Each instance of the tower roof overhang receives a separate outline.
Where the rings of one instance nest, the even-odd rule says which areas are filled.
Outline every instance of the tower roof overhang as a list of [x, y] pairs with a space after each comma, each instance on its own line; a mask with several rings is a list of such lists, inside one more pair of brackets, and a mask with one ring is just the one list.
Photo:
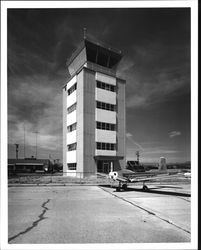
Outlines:
[[84, 39], [78, 48], [71, 56], [67, 61], [67, 66], [69, 66], [80, 53], [81, 51], [85, 49], [85, 61], [89, 61], [94, 63], [99, 64], [103, 66], [108, 66], [106, 67], [112, 68], [118, 64], [122, 57], [122, 52], [109, 46], [102, 43], [91, 41], [93, 40], [86, 38], [88, 39]]

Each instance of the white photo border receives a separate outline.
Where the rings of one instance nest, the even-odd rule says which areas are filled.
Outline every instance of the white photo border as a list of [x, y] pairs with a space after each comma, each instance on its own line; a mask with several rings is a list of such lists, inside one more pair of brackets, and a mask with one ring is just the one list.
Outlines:
[[[2, 1], [1, 4], [1, 219], [1, 245], [2, 249], [98, 249], [146, 249], [197, 249], [198, 239], [198, 155], [198, 0], [192, 0], [190, 1]], [[187, 8], [191, 8], [191, 170], [192, 174], [191, 191], [191, 243], [145, 243], [113, 244], [32, 244], [8, 244], [8, 215], [7, 206], [8, 202], [7, 173], [7, 120], [7, 9], [10, 8], [88, 8], [162, 8], [160, 7], [167, 8], [176, 7]]]

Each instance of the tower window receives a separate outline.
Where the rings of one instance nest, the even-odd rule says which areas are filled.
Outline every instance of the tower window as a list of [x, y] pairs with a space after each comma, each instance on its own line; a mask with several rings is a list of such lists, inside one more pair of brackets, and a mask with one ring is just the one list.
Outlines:
[[74, 143], [67, 145], [67, 147], [68, 151], [71, 151], [76, 150], [77, 144], [78, 143]]
[[67, 131], [68, 133], [73, 131], [76, 130], [76, 123], [73, 124], [67, 127]]
[[67, 113], [69, 114], [75, 110], [76, 110], [77, 103], [75, 103], [68, 108], [67, 109]]
[[68, 170], [76, 170], [77, 164], [78, 163], [68, 163], [67, 166], [68, 166]]
[[99, 142], [96, 143], [96, 148], [99, 149], [101, 149], [101, 143]]

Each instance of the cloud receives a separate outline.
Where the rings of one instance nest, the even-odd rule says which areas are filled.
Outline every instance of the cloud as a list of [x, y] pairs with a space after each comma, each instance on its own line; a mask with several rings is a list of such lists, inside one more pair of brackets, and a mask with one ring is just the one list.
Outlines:
[[177, 97], [185, 93], [190, 93], [190, 63], [189, 56], [187, 52], [189, 48], [186, 44], [183, 44], [178, 48], [160, 41], [155, 42], [151, 40], [152, 41], [143, 41], [141, 45], [137, 44], [131, 45], [130, 48], [129, 54], [125, 54], [118, 68], [120, 76], [126, 79], [126, 97], [127, 95], [126, 106], [129, 108], [149, 107], [159, 103], [164, 102]]
[[175, 154], [181, 151], [175, 150], [161, 149], [155, 149], [157, 150], [147, 151], [144, 153], [149, 154], [157, 154], [155, 155], [160, 154]]
[[138, 96], [133, 95], [135, 96], [128, 98], [127, 97], [126, 106], [126, 107], [130, 108], [131, 107], [139, 107], [146, 106], [147, 104], [147, 102], [146, 97]]
[[38, 131], [38, 146], [42, 149], [56, 150], [58, 146], [61, 147], [62, 141], [61, 137], [62, 131], [62, 86], [64, 83], [63, 78], [66, 79], [62, 75], [55, 79], [51, 79], [46, 75], [33, 75], [21, 77], [10, 77], [10, 82], [8, 94], [8, 143], [12, 144], [15, 143], [24, 144], [24, 124], [25, 128], [26, 146], [34, 146], [36, 136], [34, 131]]
[[132, 134], [128, 132], [127, 131], [126, 136], [127, 138], [132, 137]]
[[117, 76], [123, 76], [127, 77], [127, 73], [131, 71], [135, 65], [135, 63], [133, 59], [128, 56], [126, 56], [122, 58], [118, 66], [117, 71]]
[[[141, 148], [148, 152], [167, 150], [163, 148], [149, 147], [141, 143], [142, 140], [161, 140], [165, 145], [166, 143], [158, 134], [166, 134], [171, 128], [164, 129], [164, 125], [158, 120], [161, 113], [171, 116], [168, 112], [169, 102], [173, 103], [182, 95], [190, 92], [190, 49], [189, 45], [190, 37], [190, 19], [186, 15], [168, 14], [162, 10], [143, 10], [127, 9], [123, 10], [95, 9], [85, 9], [31, 10], [8, 10], [8, 130], [10, 143], [23, 143], [23, 122], [26, 126], [26, 143], [34, 148], [35, 136], [34, 131], [39, 131], [38, 138], [39, 147], [44, 149], [40, 153], [54, 149], [60, 137], [60, 146], [62, 142], [62, 86], [66, 83], [67, 70], [65, 64], [66, 60], [82, 41], [83, 35], [83, 27], [86, 27], [88, 36], [109, 44], [117, 48], [122, 49], [123, 57], [119, 64], [118, 71], [118, 76], [126, 80], [126, 98], [128, 127], [130, 132], [136, 131], [134, 135], [127, 133], [127, 145], [137, 150]], [[159, 121], [161, 125], [160, 133], [156, 134], [154, 129]], [[164, 113], [160, 104], [166, 103]], [[175, 10], [168, 10], [168, 13], [175, 13]], [[179, 116], [173, 118], [177, 122]], [[168, 153], [173, 148], [167, 148]], [[173, 27], [170, 22], [174, 23]]]
[[134, 145], [138, 147], [138, 149], [142, 150], [143, 152], [144, 150], [141, 145], [132, 138], [134, 136], [130, 133], [128, 132], [127, 131], [126, 136], [130, 142]]
[[179, 131], [171, 131], [173, 132], [169, 132], [169, 137], [172, 138], [178, 136], [182, 135], [181, 134], [181, 132]]

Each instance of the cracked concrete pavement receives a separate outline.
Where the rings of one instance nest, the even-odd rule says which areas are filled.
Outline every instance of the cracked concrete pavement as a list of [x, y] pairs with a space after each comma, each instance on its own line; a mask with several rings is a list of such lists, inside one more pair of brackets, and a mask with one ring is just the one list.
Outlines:
[[35, 220], [30, 227], [27, 228], [23, 231], [22, 231], [15, 235], [9, 238], [8, 237], [8, 242], [12, 241], [13, 240], [21, 235], [25, 234], [27, 233], [35, 227], [37, 227], [38, 223], [46, 218], [44, 216], [45, 214], [48, 209], [45, 205], [51, 200], [49, 199], [41, 205], [41, 208], [43, 208], [42, 213], [37, 217], [40, 219]]
[[[39, 243], [51, 243], [55, 244], [60, 243], [146, 243], [155, 242], [190, 242], [190, 233], [155, 216], [153, 210], [145, 211], [150, 209], [150, 203], [146, 204], [146, 200], [150, 202], [150, 198], [152, 198], [152, 203], [155, 207], [160, 204], [160, 195], [152, 194], [143, 195], [137, 192], [114, 193], [120, 197], [115, 197], [112, 189], [107, 188], [106, 193], [102, 188], [95, 186], [74, 186], [70, 187], [10, 187], [8, 190], [9, 193], [8, 198], [8, 224], [9, 244], [22, 243], [30, 244]], [[138, 197], [144, 197], [144, 204], [137, 204], [138, 206], [134, 206], [123, 199], [130, 199], [130, 202], [134, 202], [131, 196], [136, 196], [136, 193]], [[176, 213], [178, 216], [179, 210], [184, 211], [183, 207], [177, 208]], [[142, 206], [144, 210], [137, 207]]]

